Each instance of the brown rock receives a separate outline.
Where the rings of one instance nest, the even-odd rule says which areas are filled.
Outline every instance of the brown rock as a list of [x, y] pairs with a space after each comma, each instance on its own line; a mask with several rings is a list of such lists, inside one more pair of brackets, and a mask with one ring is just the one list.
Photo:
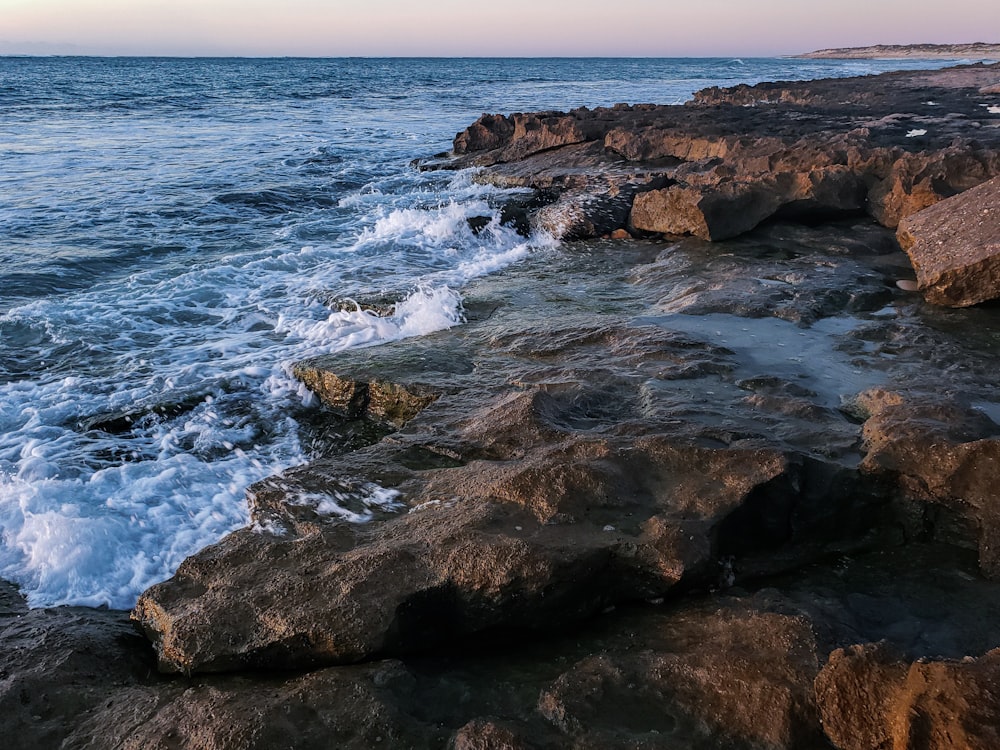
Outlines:
[[891, 729], [886, 720], [894, 708], [900, 683], [905, 679], [907, 670], [898, 653], [885, 643], [880, 644], [858, 645], [836, 650], [830, 655], [828, 663], [818, 675], [815, 682], [816, 699], [822, 718], [825, 733], [835, 745], [843, 750], [872, 750], [876, 748], [891, 747]]
[[518, 113], [506, 117], [499, 115], [484, 115], [470, 128], [455, 136], [454, 153], [459, 155], [480, 152], [496, 152], [487, 159], [491, 164], [522, 159], [535, 153], [594, 139], [603, 134], [603, 129], [589, 117], [589, 111], [584, 109], [567, 114], [560, 112]]
[[439, 397], [439, 392], [421, 383], [405, 384], [387, 381], [371, 375], [340, 376], [315, 363], [305, 362], [296, 365], [294, 373], [321, 401], [349, 419], [365, 417], [385, 422], [397, 427], [402, 426]]
[[847, 213], [860, 210], [863, 204], [864, 193], [856, 175], [846, 167], [835, 166], [827, 168], [816, 168], [801, 173], [785, 172], [738, 182], [721, 181], [713, 185], [696, 186], [677, 186], [641, 193], [634, 200], [630, 222], [636, 229], [669, 234], [692, 234], [707, 240], [715, 241], [738, 236], [781, 211], [788, 215], [816, 213]]
[[527, 742], [513, 729], [494, 720], [478, 718], [471, 721], [459, 729], [451, 739], [448, 750], [529, 750], [534, 746]]
[[105, 705], [119, 685], [142, 683], [156, 671], [146, 642], [131, 626], [125, 612], [63, 607], [46, 610], [23, 610], [15, 615], [0, 615], [0, 726], [4, 747], [14, 750], [61, 746], [62, 740], [83, 717]]
[[444, 747], [448, 733], [421, 721], [404, 710], [415, 679], [400, 662], [387, 661], [369, 665], [323, 670], [304, 675], [263, 678], [240, 676], [204, 681], [166, 681], [146, 686], [133, 684], [110, 691], [107, 699], [93, 714], [80, 716], [62, 747], [119, 748], [126, 750], [166, 750], [180, 747], [201, 748], [205, 750], [266, 750], [289, 747], [301, 750], [392, 748], [428, 749]]
[[1000, 651], [992, 651], [978, 659], [967, 658], [961, 661], [920, 661], [908, 664], [886, 646], [876, 644], [836, 650], [816, 680], [816, 694], [827, 736], [842, 750], [870, 750], [874, 748], [890, 748], [894, 750], [944, 750], [952, 748], [983, 750], [1000, 746]]
[[993, 578], [1000, 577], [1000, 506], [995, 489], [1000, 481], [1000, 440], [997, 436], [999, 428], [983, 414], [956, 400], [937, 397], [906, 397], [898, 393], [875, 389], [859, 396], [859, 405], [869, 416], [863, 427], [866, 452], [861, 467], [864, 471], [890, 477], [895, 481], [903, 498], [919, 504], [930, 503], [943, 507], [950, 515], [937, 521], [918, 510], [913, 515], [920, 517], [911, 530], [913, 535], [928, 534], [978, 548], [982, 573]]
[[482, 151], [489, 151], [501, 148], [509, 142], [514, 132], [514, 125], [510, 118], [497, 114], [483, 114], [475, 123], [456, 136], [454, 143], [454, 153], [463, 154]]
[[920, 288], [928, 302], [955, 307], [963, 307], [1000, 297], [1000, 177], [987, 182], [917, 213], [904, 220], [897, 231], [900, 244], [907, 253], [915, 269]]
[[[136, 618], [157, 646], [163, 670], [196, 672], [254, 667], [306, 668], [424, 650], [454, 639], [505, 627], [545, 632], [577, 623], [618, 602], [656, 598], [698, 586], [729, 585], [741, 575], [774, 573], [830, 553], [846, 535], [853, 545], [878, 516], [863, 509], [885, 503], [878, 486], [838, 460], [852, 455], [858, 429], [835, 411], [796, 403], [794, 421], [781, 411], [780, 387], [760, 383], [757, 409], [746, 407], [747, 390], [731, 385], [733, 352], [714, 343], [716, 324], [704, 335], [682, 334], [659, 325], [629, 323], [664, 292], [692, 275], [677, 262], [686, 252], [672, 247], [659, 266], [640, 254], [631, 266], [646, 280], [625, 280], [620, 255], [568, 253], [557, 274], [551, 254], [480, 282], [470, 292], [468, 326], [418, 339], [312, 360], [309, 367], [366, 384], [373, 372], [389, 382], [420, 383], [443, 394], [389, 438], [346, 455], [311, 462], [254, 485], [248, 494], [256, 530], [243, 529], [184, 562], [172, 579], [146, 591], [135, 611]], [[773, 258], [752, 275], [778, 278]], [[864, 235], [852, 227], [842, 234], [848, 246]], [[823, 455], [802, 455], [821, 436]], [[734, 273], [747, 276], [745, 261], [733, 256]], [[771, 285], [802, 294], [796, 284], [774, 281]], [[801, 268], [815, 276], [816, 261], [809, 257]], [[804, 385], [814, 382], [787, 372], [786, 377]], [[746, 375], [763, 374], [758, 359]], [[829, 233], [815, 239], [828, 248]]]
[[[421, 509], [385, 522], [372, 533], [339, 524], [312, 526], [295, 521], [302, 492], [291, 482], [250, 492], [279, 494], [291, 507], [277, 525], [300, 532], [281, 537], [244, 529], [185, 561], [173, 578], [146, 591], [133, 614], [157, 647], [161, 669], [180, 672], [229, 670], [239, 666], [295, 667], [357, 661], [379, 653], [405, 653], [447, 638], [499, 626], [546, 629], [583, 618], [618, 599], [662, 595], [683, 577], [716, 576], [710, 561], [717, 527], [748, 497], [785, 492], [786, 459], [774, 451], [700, 449], [649, 437], [625, 452], [604, 440], [578, 439], [532, 448], [533, 436], [550, 429], [538, 422], [539, 394], [521, 395], [525, 423], [511, 422], [511, 404], [505, 399], [471, 420], [463, 441], [483, 452], [496, 452], [501, 434], [491, 427], [490, 411], [504, 414], [506, 433], [523, 435], [518, 460], [511, 456], [410, 475], [397, 485], [408, 505]], [[392, 466], [395, 447], [380, 445], [367, 450], [384, 466]], [[607, 518], [620, 515], [626, 502], [631, 518], [607, 531]], [[360, 463], [357, 452], [340, 468], [345, 475]], [[333, 472], [312, 467], [305, 473], [311, 480]], [[274, 500], [266, 520], [275, 528]]]
[[942, 200], [980, 184], [1000, 173], [1000, 156], [996, 152], [982, 149], [974, 142], [959, 141], [942, 150], [926, 153], [904, 154], [892, 164], [885, 179], [875, 185], [869, 196], [872, 206], [872, 214], [884, 226], [895, 228], [907, 217]]
[[[613, 652], [587, 657], [559, 677], [539, 698], [538, 711], [568, 738], [576, 738], [576, 747], [651, 747], [702, 746], [734, 746], [752, 748], [788, 748], [816, 746], [822, 741], [812, 684], [818, 671], [815, 640], [808, 622], [802, 618], [723, 607], [698, 623], [684, 614], [664, 622], [657, 640], [658, 649], [631, 652]], [[685, 637], [696, 639], [685, 644]], [[687, 647], [697, 641], [698, 648]]]
[[750, 183], [722, 183], [711, 189], [678, 186], [641, 193], [635, 199], [630, 217], [630, 224], [638, 230], [670, 234], [692, 234], [706, 240], [720, 240], [736, 236], [752, 228], [776, 211], [781, 200], [765, 187]]

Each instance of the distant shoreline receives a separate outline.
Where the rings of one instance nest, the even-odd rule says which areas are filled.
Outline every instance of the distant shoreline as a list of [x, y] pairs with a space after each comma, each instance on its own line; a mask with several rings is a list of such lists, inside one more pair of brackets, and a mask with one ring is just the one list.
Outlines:
[[802, 59], [902, 59], [909, 58], [928, 59], [932, 58], [957, 59], [984, 59], [1000, 60], [1000, 44], [970, 43], [968, 44], [923, 44], [901, 45], [878, 45], [863, 47], [837, 48], [824, 49], [793, 56]]

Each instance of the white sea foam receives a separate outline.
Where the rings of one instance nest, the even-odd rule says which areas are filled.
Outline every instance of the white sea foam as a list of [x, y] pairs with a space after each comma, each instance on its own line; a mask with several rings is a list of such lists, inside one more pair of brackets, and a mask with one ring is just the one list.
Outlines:
[[324, 320], [279, 317], [274, 331], [293, 335], [317, 351], [329, 352], [392, 341], [407, 337], [423, 335], [460, 324], [463, 320], [460, 294], [445, 286], [419, 288], [397, 304], [392, 317], [380, 317], [360, 309], [330, 313]]
[[367, 482], [351, 486], [346, 486], [323, 493], [301, 493], [290, 498], [289, 504], [309, 507], [319, 515], [337, 518], [350, 523], [364, 524], [370, 522], [374, 517], [374, 510], [390, 511], [399, 510], [404, 506], [399, 502], [400, 492], [385, 488], [373, 483]]

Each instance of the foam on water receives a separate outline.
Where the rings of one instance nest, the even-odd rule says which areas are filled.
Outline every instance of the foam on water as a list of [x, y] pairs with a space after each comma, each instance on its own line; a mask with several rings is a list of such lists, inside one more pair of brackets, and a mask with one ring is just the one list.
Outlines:
[[352, 485], [344, 485], [339, 488], [332, 488], [326, 493], [301, 493], [291, 498], [288, 504], [308, 507], [321, 516], [331, 517], [358, 524], [368, 523], [373, 519], [375, 510], [390, 511], [401, 510], [403, 506], [398, 500], [400, 493], [369, 482]]

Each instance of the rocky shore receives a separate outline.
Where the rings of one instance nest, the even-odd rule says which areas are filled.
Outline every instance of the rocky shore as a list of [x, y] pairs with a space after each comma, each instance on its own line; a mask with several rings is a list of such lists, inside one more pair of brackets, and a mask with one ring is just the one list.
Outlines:
[[247, 489], [253, 523], [185, 561], [174, 577], [147, 590], [132, 613], [68, 608], [28, 611], [12, 586], [0, 590], [0, 724], [10, 747], [275, 748], [990, 748], [1000, 746], [1000, 424], [1000, 331], [991, 248], [997, 246], [1000, 161], [1000, 65], [699, 92], [690, 105], [485, 116], [456, 138], [454, 152], [425, 162], [423, 168], [481, 167], [480, 179], [531, 190], [503, 207], [504, 221], [573, 239], [464, 289], [466, 325], [429, 336], [297, 363], [295, 373], [321, 401], [308, 439], [323, 448], [315, 460]]

